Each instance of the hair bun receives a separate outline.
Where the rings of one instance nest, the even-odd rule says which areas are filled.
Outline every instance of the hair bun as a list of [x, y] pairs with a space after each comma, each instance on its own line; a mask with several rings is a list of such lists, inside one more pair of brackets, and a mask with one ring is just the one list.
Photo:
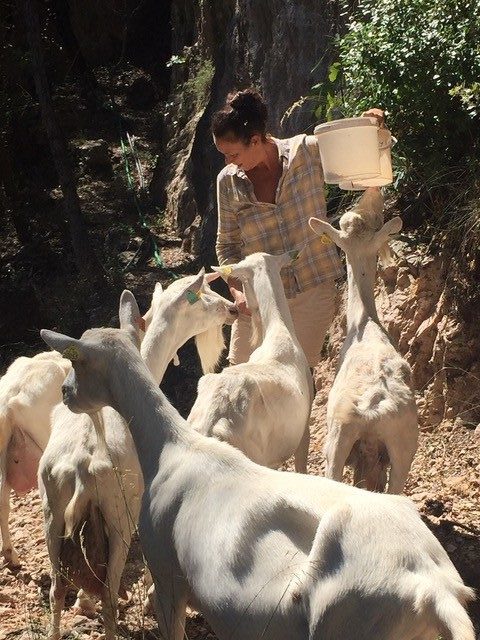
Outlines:
[[266, 106], [261, 95], [254, 89], [249, 88], [235, 93], [228, 100], [228, 105], [233, 109], [238, 112], [241, 116], [247, 120], [251, 117], [258, 119], [258, 118], [266, 120], [268, 115]]
[[260, 93], [255, 88], [249, 88], [231, 93], [227, 97], [224, 108], [218, 111], [213, 115], [212, 122], [212, 132], [216, 138], [225, 138], [241, 140], [244, 144], [248, 144], [253, 135], [258, 134], [264, 138], [266, 134], [266, 125], [268, 114], [266, 105]]

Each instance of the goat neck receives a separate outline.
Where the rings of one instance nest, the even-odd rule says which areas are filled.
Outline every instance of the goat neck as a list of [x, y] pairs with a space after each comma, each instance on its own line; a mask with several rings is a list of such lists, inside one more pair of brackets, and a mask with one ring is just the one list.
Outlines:
[[158, 388], [156, 382], [146, 369], [140, 356], [136, 357], [129, 353], [122, 353], [115, 372], [111, 372], [110, 389], [112, 397], [112, 407], [124, 418], [132, 435], [146, 484], [154, 477], [158, 470], [158, 464], [160, 456], [166, 444], [187, 437], [188, 431], [182, 428], [182, 419]]
[[347, 331], [357, 330], [363, 327], [370, 318], [379, 325], [378, 316], [375, 303], [374, 289], [376, 274], [376, 256], [355, 256], [347, 255], [347, 268], [348, 290], [347, 313]]
[[171, 302], [169, 299], [160, 301], [159, 306], [155, 313], [154, 325], [147, 332], [141, 346], [141, 354], [144, 361], [158, 385], [162, 380], [166, 370], [169, 364], [174, 357], [179, 346], [183, 344], [193, 335], [190, 327], [179, 327], [179, 314], [172, 313], [171, 306]]
[[269, 334], [273, 335], [277, 333], [279, 328], [286, 328], [294, 340], [296, 340], [293, 322], [284, 291], [283, 283], [279, 272], [275, 269], [269, 269], [265, 266], [264, 268], [254, 270], [253, 282], [253, 286], [257, 300], [260, 301], [259, 308], [264, 340]]

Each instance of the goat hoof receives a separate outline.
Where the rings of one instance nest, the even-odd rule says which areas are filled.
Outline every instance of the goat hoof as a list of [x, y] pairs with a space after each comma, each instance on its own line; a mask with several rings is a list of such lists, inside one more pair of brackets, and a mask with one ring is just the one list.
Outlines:
[[19, 559], [18, 555], [14, 549], [7, 549], [2, 552], [3, 560], [2, 564], [10, 568], [17, 568], [21, 566], [21, 563]]

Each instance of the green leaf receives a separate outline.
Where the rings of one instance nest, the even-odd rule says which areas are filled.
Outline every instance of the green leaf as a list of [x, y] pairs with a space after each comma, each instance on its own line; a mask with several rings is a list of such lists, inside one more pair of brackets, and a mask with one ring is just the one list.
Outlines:
[[340, 62], [335, 62], [329, 67], [328, 74], [328, 79], [331, 83], [335, 82], [339, 74], [340, 70], [341, 67]]

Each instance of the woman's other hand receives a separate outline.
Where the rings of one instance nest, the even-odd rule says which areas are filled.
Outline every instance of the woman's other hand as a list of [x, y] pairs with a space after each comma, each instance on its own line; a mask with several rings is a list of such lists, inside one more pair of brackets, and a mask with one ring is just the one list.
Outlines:
[[385, 125], [385, 118], [384, 111], [378, 108], [372, 108], [362, 113], [362, 117], [372, 117], [376, 118], [378, 126], [382, 129]]

